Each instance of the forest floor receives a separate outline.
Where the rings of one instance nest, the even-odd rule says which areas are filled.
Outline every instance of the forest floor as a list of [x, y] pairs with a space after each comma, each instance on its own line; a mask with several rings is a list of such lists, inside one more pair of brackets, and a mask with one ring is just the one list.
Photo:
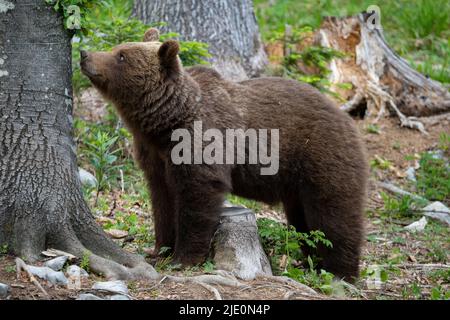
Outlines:
[[[449, 260], [450, 246], [450, 232], [448, 226], [428, 218], [428, 223], [423, 231], [411, 232], [404, 229], [405, 226], [419, 219], [421, 215], [401, 214], [402, 209], [385, 203], [394, 198], [381, 197], [382, 191], [374, 181], [389, 181], [402, 188], [409, 189], [410, 185], [404, 173], [407, 168], [416, 164], [421, 154], [438, 148], [442, 132], [448, 132], [448, 124], [443, 123], [427, 128], [429, 132], [428, 136], [412, 130], [400, 127], [396, 118], [384, 118], [378, 123], [378, 133], [369, 133], [367, 120], [355, 120], [364, 138], [372, 165], [372, 174], [367, 212], [367, 235], [361, 263], [362, 276], [352, 292], [337, 291], [317, 298], [326, 299], [435, 299], [448, 297], [449, 292], [450, 268]], [[140, 228], [140, 224], [148, 223], [150, 212], [145, 212], [146, 206], [117, 189], [108, 195], [101, 196], [102, 205], [93, 206], [100, 223], [111, 223], [118, 229], [126, 230], [125, 226], [120, 228], [121, 223], [131, 223], [123, 220], [123, 215], [138, 215], [138, 220], [133, 227]], [[213, 294], [202, 286], [190, 283], [174, 283], [166, 280], [160, 283], [133, 281], [128, 283], [131, 297], [135, 299], [214, 299]], [[310, 299], [314, 297], [295, 294], [295, 288], [266, 279], [258, 279], [253, 281], [245, 282], [245, 287], [239, 289], [222, 286], [217, 288], [224, 299], [283, 299], [289, 296], [290, 299]], [[17, 280], [13, 256], [0, 255], [0, 282], [9, 284], [12, 288], [11, 299], [43, 299], [44, 297], [35, 285], [23, 274]], [[75, 299], [80, 293], [95, 292], [90, 289], [95, 281], [102, 281], [101, 277], [91, 274], [89, 279], [82, 280], [81, 290], [72, 290], [59, 286], [51, 286], [40, 279], [52, 299]], [[162, 273], [189, 276], [212, 272], [203, 266], [181, 270], [171, 267], [168, 261], [159, 261], [155, 267]], [[284, 219], [280, 210], [262, 205], [257, 210], [258, 217], [267, 217], [279, 220]], [[131, 251], [139, 247], [139, 235], [135, 239], [116, 240]], [[370, 270], [378, 270], [380, 277], [376, 284], [370, 276]], [[144, 232], [150, 230], [144, 227], [140, 232]], [[150, 248], [143, 248], [144, 253]]]

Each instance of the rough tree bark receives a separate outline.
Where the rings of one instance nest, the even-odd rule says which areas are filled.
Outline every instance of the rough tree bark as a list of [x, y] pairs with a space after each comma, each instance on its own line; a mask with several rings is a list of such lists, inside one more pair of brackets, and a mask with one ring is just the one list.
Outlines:
[[213, 57], [211, 63], [224, 77], [235, 80], [241, 80], [259, 75], [268, 61], [260, 38], [259, 31], [253, 9], [252, 0], [216, 0], [212, 1], [198, 0], [135, 0], [134, 11], [133, 15], [139, 18], [146, 23], [166, 22], [166, 26], [160, 28], [164, 32], [178, 32], [182, 39], [199, 41], [209, 43], [209, 50]]
[[125, 252], [106, 236], [96, 222], [83, 198], [77, 170], [75, 146], [72, 134], [71, 37], [64, 28], [61, 16], [42, 0], [20, 0], [14, 1], [0, 1], [0, 245], [6, 244], [11, 252], [30, 260], [36, 260], [41, 252], [50, 247], [66, 251], [80, 257], [89, 251], [90, 267], [110, 278], [135, 278], [139, 277], [156, 278], [159, 274], [140, 257]]

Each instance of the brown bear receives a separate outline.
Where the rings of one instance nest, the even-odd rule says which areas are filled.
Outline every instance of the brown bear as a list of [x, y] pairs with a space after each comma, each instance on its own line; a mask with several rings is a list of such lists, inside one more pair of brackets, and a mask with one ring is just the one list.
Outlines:
[[[135, 158], [149, 183], [155, 224], [156, 250], [164, 246], [172, 248], [174, 261], [185, 264], [201, 263], [209, 254], [211, 240], [218, 225], [224, 199], [228, 193], [271, 204], [282, 203], [289, 223], [299, 231], [321, 230], [332, 243], [332, 247], [319, 246], [317, 252], [320, 259], [320, 267], [350, 281], [358, 275], [359, 258], [363, 239], [363, 217], [368, 169], [362, 142], [350, 117], [312, 86], [297, 81], [274, 77], [260, 78], [237, 82], [227, 81], [216, 71], [207, 67], [183, 68], [178, 56], [180, 44], [172, 39], [160, 44], [158, 30], [151, 29], [146, 32], [143, 42], [119, 44], [109, 52], [81, 52], [81, 67], [83, 72], [106, 98], [112, 102], [134, 138]], [[229, 129], [279, 129], [278, 153], [278, 173], [262, 175], [260, 163], [173, 163], [172, 152], [179, 142], [171, 136], [178, 128], [194, 135], [194, 124], [201, 120], [204, 129], [215, 128], [222, 131]], [[246, 158], [250, 149], [245, 145]]]

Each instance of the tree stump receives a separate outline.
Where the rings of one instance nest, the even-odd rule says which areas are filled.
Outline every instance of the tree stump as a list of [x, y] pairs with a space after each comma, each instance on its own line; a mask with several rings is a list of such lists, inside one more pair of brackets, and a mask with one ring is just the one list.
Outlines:
[[270, 263], [261, 245], [257, 227], [255, 214], [247, 208], [235, 206], [228, 206], [223, 208], [220, 223], [213, 240], [213, 249], [212, 255], [217, 269], [229, 271], [239, 278], [246, 280], [250, 280], [259, 275], [272, 275]]
[[[330, 82], [336, 85], [331, 88], [349, 101], [340, 108], [350, 112], [362, 107], [366, 109], [366, 115], [373, 116], [375, 122], [384, 114], [386, 110], [390, 110], [400, 118], [402, 126], [413, 128], [425, 132], [423, 125], [416, 117], [430, 116], [450, 111], [450, 96], [448, 89], [441, 84], [421, 74], [415, 70], [389, 47], [384, 37], [381, 26], [374, 26], [371, 19], [372, 14], [364, 13], [355, 16], [342, 18], [330, 17], [325, 18], [321, 28], [314, 34], [314, 42], [325, 47], [329, 47], [345, 53], [348, 57], [333, 60], [330, 65], [331, 73], [329, 77]], [[352, 83], [352, 89], [346, 90], [338, 87], [337, 83]]]

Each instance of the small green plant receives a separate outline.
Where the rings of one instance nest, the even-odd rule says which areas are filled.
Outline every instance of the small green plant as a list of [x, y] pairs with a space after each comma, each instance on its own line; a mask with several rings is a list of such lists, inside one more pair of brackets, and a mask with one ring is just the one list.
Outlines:
[[450, 290], [447, 289], [441, 286], [437, 286], [432, 288], [430, 296], [431, 300], [450, 300]]
[[366, 131], [369, 133], [374, 134], [378, 134], [380, 133], [380, 129], [378, 125], [374, 124], [368, 124], [366, 128]]
[[207, 260], [202, 266], [203, 272], [206, 273], [211, 273], [215, 270], [215, 266], [213, 261], [209, 260]]
[[158, 259], [158, 260], [155, 265], [155, 269], [159, 272], [164, 271], [168, 271], [177, 270], [181, 268], [181, 264], [175, 264], [177, 265], [172, 264], [172, 260], [173, 260], [172, 256], [168, 256], [163, 258]]
[[[289, 53], [284, 58], [282, 64], [284, 76], [304, 82], [308, 83], [316, 87], [320, 90], [329, 93], [337, 98], [341, 98], [334, 92], [329, 90], [330, 84], [328, 76], [331, 72], [328, 67], [329, 62], [336, 58], [344, 58], [344, 54], [331, 48], [319, 46], [308, 46], [299, 50], [298, 46], [304, 39], [311, 35], [312, 31], [311, 27], [305, 27], [301, 28], [294, 28], [291, 34], [287, 36], [285, 29], [272, 33], [271, 41], [283, 41]], [[304, 71], [301, 65], [308, 67], [308, 72]], [[348, 88], [349, 84], [341, 84], [342, 88]]]
[[437, 282], [450, 283], [450, 268], [446, 268], [448, 269], [441, 269], [443, 270], [437, 269], [439, 270], [434, 270], [428, 273], [428, 276], [432, 281]]
[[45, 0], [46, 4], [53, 6], [54, 10], [61, 13], [63, 17], [64, 23], [65, 28], [70, 30], [80, 35], [86, 32], [85, 23], [86, 25], [86, 16], [91, 8], [94, 6], [95, 1], [91, 0]]
[[444, 151], [444, 153], [447, 153], [450, 149], [450, 134], [445, 133], [447, 132], [442, 132], [439, 137], [439, 139], [438, 148]]
[[89, 142], [85, 142], [88, 147], [86, 151], [87, 155], [94, 170], [98, 182], [97, 187], [97, 192], [98, 192], [110, 187], [110, 181], [117, 178], [120, 166], [115, 164], [118, 158], [117, 154], [121, 149], [114, 149], [114, 146], [118, 138], [118, 136], [111, 137], [107, 132], [97, 131], [92, 137]]
[[15, 273], [16, 271], [16, 266], [14, 265], [10, 265], [6, 266], [4, 270], [6, 271], [4, 272], [11, 273]]
[[289, 277], [312, 288], [319, 289], [322, 293], [330, 295], [334, 292], [334, 288], [333, 283], [334, 275], [324, 270], [317, 271], [311, 267], [312, 265], [312, 259], [308, 259], [311, 261], [309, 269], [302, 269], [290, 267], [282, 274]]
[[0, 255], [6, 255], [8, 252], [8, 244], [4, 244], [0, 245]]
[[91, 252], [87, 250], [83, 252], [82, 258], [80, 264], [80, 268], [84, 269], [86, 272], [90, 272], [90, 260]]
[[126, 214], [120, 211], [116, 211], [115, 216], [115, 222], [106, 222], [103, 226], [104, 230], [112, 229], [116, 229], [120, 230], [127, 231], [129, 236], [133, 236], [134, 242], [138, 247], [141, 251], [144, 247], [148, 247], [154, 244], [154, 236], [145, 222], [140, 219], [136, 213]]
[[412, 299], [410, 298], [417, 299], [421, 299], [423, 295], [422, 292], [422, 290], [419, 284], [415, 283], [412, 284], [407, 286], [405, 286], [402, 290], [402, 294], [403, 298], [408, 299]]
[[[318, 231], [312, 231], [308, 233], [302, 233], [298, 232], [291, 226], [287, 226], [279, 222], [265, 218], [261, 218], [256, 221], [263, 246], [271, 261], [273, 272], [278, 275], [283, 274], [295, 280], [311, 286], [320, 290], [325, 293], [329, 293], [332, 291], [331, 282], [333, 275], [323, 270], [318, 273], [314, 268], [316, 263], [317, 257], [313, 256], [304, 257], [301, 252], [301, 246], [307, 246], [314, 249], [320, 244], [328, 247], [332, 247], [331, 242], [325, 238], [324, 232]], [[297, 267], [300, 260], [305, 261], [308, 265], [307, 269], [301, 269]]]
[[389, 217], [411, 217], [414, 213], [418, 211], [418, 209], [424, 205], [424, 202], [414, 199], [407, 195], [401, 197], [391, 196], [384, 192], [380, 192], [380, 195], [384, 202], [384, 207], [383, 212]]
[[382, 157], [376, 156], [375, 157], [375, 158], [370, 160], [370, 164], [371, 168], [374, 168], [383, 170], [387, 170], [392, 167], [392, 163], [389, 160], [381, 158]]

